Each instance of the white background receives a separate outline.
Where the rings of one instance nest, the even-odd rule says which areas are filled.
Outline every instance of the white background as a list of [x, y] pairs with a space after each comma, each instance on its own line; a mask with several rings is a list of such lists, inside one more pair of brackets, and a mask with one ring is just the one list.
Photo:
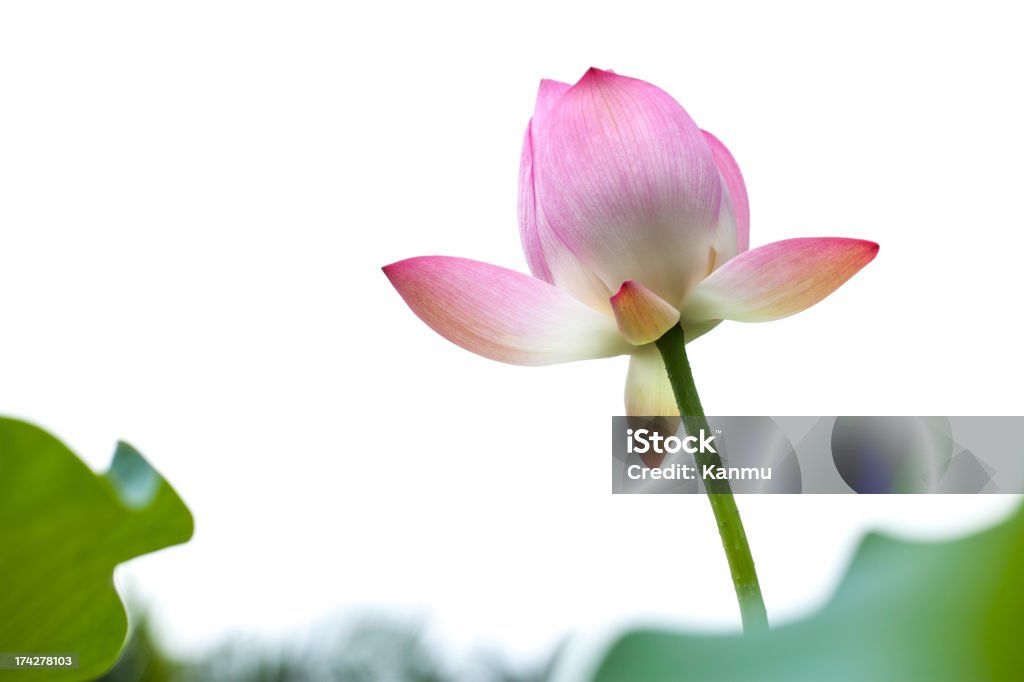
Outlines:
[[[460, 255], [525, 270], [515, 221], [519, 147], [540, 77], [574, 81], [592, 64], [648, 80], [667, 90], [732, 149], [745, 174], [751, 201], [753, 246], [793, 236], [850, 236], [879, 241], [880, 257], [826, 302], [792, 319], [761, 325], [726, 323], [691, 346], [691, 358], [708, 412], [723, 414], [1021, 414], [1020, 316], [1024, 110], [1018, 76], [1024, 53], [1011, 3], [938, 4], [710, 3], [450, 4], [446, 3], [178, 2], [3, 3], [0, 9], [0, 410], [51, 428], [98, 470], [105, 466], [117, 438], [130, 440], [173, 482], [196, 514], [197, 531], [191, 544], [132, 562], [119, 577], [155, 605], [160, 629], [177, 652], [199, 652], [232, 632], [279, 637], [326, 616], [368, 606], [416, 611], [432, 617], [436, 636], [456, 647], [489, 643], [524, 657], [545, 655], [561, 633], [647, 618], [700, 627], [735, 627], [739, 615], [706, 499], [609, 495], [608, 416], [621, 413], [625, 358], [536, 369], [505, 366], [471, 355], [439, 338], [410, 313], [378, 268], [420, 254]], [[1017, 500], [997, 497], [764, 497], [740, 500], [770, 613], [776, 623], [800, 616], [826, 599], [863, 530], [880, 526], [911, 536], [944, 537], [981, 526], [1003, 515]]]

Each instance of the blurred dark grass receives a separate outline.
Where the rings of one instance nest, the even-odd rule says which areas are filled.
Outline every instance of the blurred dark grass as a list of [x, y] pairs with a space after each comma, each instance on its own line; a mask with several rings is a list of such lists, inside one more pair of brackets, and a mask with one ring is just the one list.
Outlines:
[[555, 653], [546, 659], [527, 663], [515, 662], [493, 650], [477, 650], [454, 661], [442, 645], [432, 642], [424, 621], [377, 613], [345, 617], [318, 629], [318, 634], [296, 643], [268, 642], [242, 638], [228, 639], [208, 653], [193, 660], [178, 660], [166, 654], [144, 609], [133, 608], [130, 636], [115, 666], [95, 682], [542, 682], [548, 678]]

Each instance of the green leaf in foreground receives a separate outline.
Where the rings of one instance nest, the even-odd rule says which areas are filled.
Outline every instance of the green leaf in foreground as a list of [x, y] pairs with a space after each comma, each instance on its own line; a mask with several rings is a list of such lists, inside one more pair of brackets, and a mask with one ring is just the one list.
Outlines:
[[834, 596], [816, 615], [757, 636], [711, 636], [659, 631], [635, 631], [620, 638], [606, 654], [594, 678], [595, 682], [638, 682], [698, 680], [817, 682], [823, 680], [926, 681], [1024, 680], [1024, 508], [1011, 519], [994, 528], [958, 540], [936, 543], [909, 542], [873, 533], [863, 541]]
[[0, 680], [86, 680], [98, 676], [114, 663], [127, 633], [127, 616], [112, 581], [115, 565], [146, 553], [187, 541], [193, 533], [191, 513], [168, 483], [131, 447], [120, 442], [108, 473], [97, 476], [57, 439], [32, 424], [0, 417], [0, 653], [73, 653], [79, 656], [78, 669], [24, 669], [0, 671]]

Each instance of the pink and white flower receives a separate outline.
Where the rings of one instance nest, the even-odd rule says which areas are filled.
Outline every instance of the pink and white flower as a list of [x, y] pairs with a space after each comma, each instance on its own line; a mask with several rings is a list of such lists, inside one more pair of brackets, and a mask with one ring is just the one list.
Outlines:
[[878, 244], [864, 240], [832, 237], [789, 239], [749, 250], [749, 207], [743, 178], [733, 156], [717, 138], [700, 129], [673, 97], [647, 82], [592, 68], [574, 85], [547, 80], [541, 82], [535, 110], [526, 132], [520, 170], [519, 224], [526, 257], [532, 276], [474, 260], [439, 256], [414, 257], [384, 267], [384, 272], [412, 310], [435, 331], [463, 348], [495, 360], [522, 365], [538, 365], [631, 354], [626, 390], [626, 411], [632, 415], [678, 415], [662, 360], [653, 342], [680, 321], [690, 341], [725, 320], [756, 322], [782, 318], [804, 310], [829, 295], [876, 256]]

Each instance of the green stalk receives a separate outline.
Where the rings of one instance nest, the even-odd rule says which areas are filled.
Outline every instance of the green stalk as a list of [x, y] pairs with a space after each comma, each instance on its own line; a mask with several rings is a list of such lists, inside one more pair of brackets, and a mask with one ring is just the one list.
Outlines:
[[[766, 631], [768, 627], [767, 616], [753, 560], [737, 506], [728, 480], [708, 479], [704, 482], [724, 547], [740, 608], [744, 629], [747, 633]], [[662, 336], [656, 343], [663, 359], [687, 435], [697, 435], [702, 428], [707, 434], [711, 432], [696, 389], [686, 353], [684, 333], [681, 325], [676, 325]], [[695, 457], [699, 470], [708, 465], [717, 469], [723, 466], [719, 454], [697, 452]]]

